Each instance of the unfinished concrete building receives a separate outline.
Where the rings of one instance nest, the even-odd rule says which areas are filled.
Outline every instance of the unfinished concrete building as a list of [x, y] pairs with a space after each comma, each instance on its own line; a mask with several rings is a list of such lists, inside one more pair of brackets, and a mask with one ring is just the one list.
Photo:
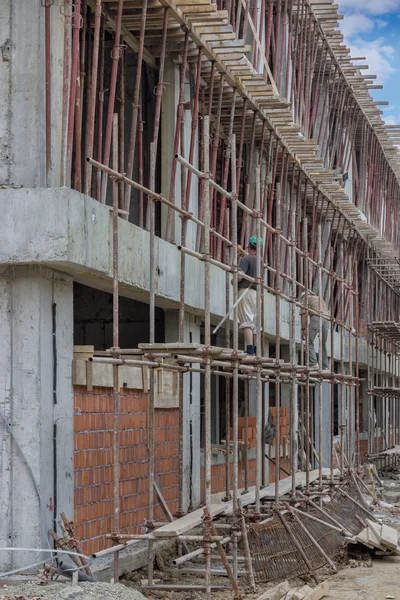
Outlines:
[[[149, 557], [154, 551], [154, 539], [177, 536], [200, 524], [204, 504], [212, 516], [236, 514], [237, 498], [255, 522], [270, 503], [300, 499], [299, 485], [317, 496], [327, 484], [334, 494], [336, 469], [354, 474], [365, 458], [399, 443], [399, 314], [400, 268], [398, 128], [383, 123], [379, 106], [370, 96], [375, 76], [364, 74], [362, 57], [351, 57], [338, 27], [337, 6], [324, 0], [55, 0], [0, 2], [0, 114], [0, 202], [1, 322], [0, 373], [1, 506], [0, 546], [47, 548], [49, 528], [56, 531], [59, 512], [73, 516], [85, 555], [111, 549], [148, 532]], [[253, 235], [265, 241], [257, 244], [257, 275], [246, 278], [257, 288], [256, 355], [247, 355], [238, 321], [238, 274], [241, 249]], [[327, 327], [329, 368], [310, 368], [308, 334], [302, 339], [300, 311], [318, 319], [317, 354], [322, 355], [323, 328]], [[2, 550], [0, 562], [6, 570], [26, 566], [33, 554]], [[271, 414], [277, 433], [267, 444], [265, 428]], [[309, 296], [317, 298], [317, 308], [310, 309]]]

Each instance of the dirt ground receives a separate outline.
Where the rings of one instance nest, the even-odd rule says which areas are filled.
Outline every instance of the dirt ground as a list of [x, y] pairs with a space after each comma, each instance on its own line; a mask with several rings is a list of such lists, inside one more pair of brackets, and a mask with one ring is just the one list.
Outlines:
[[346, 569], [333, 576], [329, 580], [329, 595], [325, 598], [333, 600], [384, 600], [387, 598], [393, 598], [396, 600], [400, 600], [400, 556], [394, 556], [374, 560], [372, 568], [361, 567]]

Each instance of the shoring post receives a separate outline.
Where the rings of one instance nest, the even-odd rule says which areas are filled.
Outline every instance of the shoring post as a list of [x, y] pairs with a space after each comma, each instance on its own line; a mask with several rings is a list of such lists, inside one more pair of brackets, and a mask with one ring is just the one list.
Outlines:
[[[323, 328], [322, 315], [322, 255], [322, 236], [321, 223], [319, 222], [317, 226], [317, 259], [318, 265], [317, 274], [318, 278], [319, 326], [319, 366], [321, 370], [323, 367], [323, 349], [322, 332]], [[318, 436], [319, 448], [319, 459], [318, 463], [319, 467], [319, 491], [322, 491], [322, 476], [323, 462], [322, 458], [323, 454], [323, 446], [322, 442], [323, 428], [322, 416], [323, 400], [323, 383], [321, 380], [318, 385], [319, 397], [319, 403], [318, 422], [319, 432]]]
[[[262, 329], [261, 300], [262, 290], [261, 283], [262, 267], [261, 262], [262, 260], [260, 238], [261, 230], [260, 221], [261, 217], [260, 206], [260, 188], [261, 184], [260, 179], [260, 166], [256, 166], [256, 171], [255, 194], [255, 225], [257, 242], [256, 243], [256, 356], [259, 362], [261, 358], [261, 342], [263, 334]], [[260, 369], [260, 364], [257, 364], [256, 381], [256, 476], [255, 499], [255, 513], [260, 514], [260, 490], [262, 479], [263, 450], [262, 445], [262, 433], [264, 426], [262, 419], [262, 387]]]
[[[149, 401], [148, 410], [148, 444], [149, 466], [149, 522], [152, 524], [154, 520], [154, 489], [155, 467], [155, 439], [154, 435], [155, 417], [155, 396], [156, 376], [155, 369], [151, 367], [150, 372]], [[150, 215], [150, 293], [149, 320], [149, 341], [151, 345], [155, 342], [155, 300], [156, 278], [155, 236], [155, 207], [153, 199], [150, 195], [148, 200]], [[148, 585], [153, 585], [154, 565], [154, 544], [153, 540], [149, 539], [148, 544]], [[150, 172], [154, 172], [153, 165], [156, 159], [155, 148], [153, 141], [150, 145]]]
[[[205, 308], [205, 346], [209, 347], [211, 342], [210, 301], [210, 186], [209, 181], [210, 177], [209, 146], [210, 139], [209, 130], [210, 118], [205, 116], [203, 122], [203, 141], [204, 163], [203, 181], [204, 195], [204, 282]], [[205, 438], [204, 454], [205, 462], [205, 502], [207, 507], [210, 508], [211, 502], [211, 371], [210, 358], [207, 354], [205, 368], [205, 384], [204, 388], [205, 404], [205, 420], [204, 418]]]
[[[119, 421], [120, 405], [119, 382], [119, 364], [113, 364], [113, 388], [114, 410], [113, 435], [113, 457], [114, 501], [113, 522], [114, 532], [119, 533], [120, 495], [119, 489], [120, 481], [119, 440]], [[119, 184], [114, 178], [113, 185], [113, 211], [112, 215], [113, 219], [113, 348], [119, 348], [119, 281], [118, 258], [118, 206]], [[113, 167], [118, 172], [118, 114], [113, 114]], [[114, 583], [119, 582], [119, 551], [114, 552]]]
[[[232, 387], [230, 378], [225, 378], [225, 420], [226, 424], [225, 457], [225, 500], [228, 501], [232, 499], [231, 492], [231, 464], [230, 460], [231, 452], [230, 445], [231, 439], [230, 435], [231, 395]], [[230, 309], [230, 284], [231, 274], [226, 271], [226, 314]], [[231, 348], [230, 329], [230, 322], [227, 318], [225, 329], [225, 342], [227, 350]], [[227, 217], [225, 230], [227, 239], [230, 233], [230, 215], [228, 207], [226, 217]], [[232, 264], [232, 252], [230, 247], [226, 244], [226, 260], [227, 264]], [[231, 145], [232, 133], [229, 140], [228, 170], [230, 166]], [[244, 387], [245, 389], [245, 419], [246, 417], [246, 394], [247, 386], [245, 381]], [[247, 472], [247, 460], [246, 464], [245, 479]], [[245, 487], [247, 490], [247, 484], [245, 480]], [[225, 184], [227, 184], [227, 176]], [[248, 406], [247, 411], [248, 414]]]
[[[100, 37], [100, 33], [102, 6], [102, 0], [96, 0], [95, 9], [93, 44], [92, 69], [90, 80], [89, 105], [88, 108], [86, 141], [85, 156], [92, 156], [94, 143], [95, 116], [97, 93], [98, 70]], [[86, 161], [85, 178], [85, 195], [91, 195], [92, 165]], [[119, 165], [123, 170], [123, 162]]]
[[[138, 118], [140, 98], [141, 82], [143, 56], [145, 36], [148, 0], [142, 0], [141, 5], [141, 21], [139, 41], [139, 46], [135, 84], [133, 102], [133, 106], [128, 154], [127, 169], [127, 173], [128, 179], [132, 177], [133, 172]], [[125, 187], [125, 209], [129, 214], [131, 195], [131, 187], [127, 184]]]
[[276, 266], [275, 289], [276, 312], [275, 316], [276, 320], [276, 349], [275, 356], [277, 368], [275, 380], [276, 419], [276, 434], [275, 441], [276, 445], [275, 466], [275, 501], [277, 505], [279, 504], [280, 460], [280, 446], [281, 442], [280, 431], [280, 374], [279, 367], [280, 363], [281, 323], [281, 285], [280, 281], [281, 273], [281, 230], [282, 224], [281, 185], [277, 182], [276, 189], [276, 240]]
[[[357, 261], [357, 255], [356, 248], [353, 253], [349, 248], [347, 257], [348, 263], [348, 269], [349, 301], [350, 303], [348, 313], [349, 325], [348, 334], [349, 342], [348, 347], [349, 375], [353, 378], [353, 342], [354, 320], [354, 291], [353, 266]], [[349, 467], [353, 469], [353, 438], [354, 416], [356, 419], [355, 411], [353, 390], [354, 390], [353, 380], [350, 380], [350, 384], [347, 388], [348, 394], [349, 418], [348, 425], [348, 432], [349, 444], [348, 457]]]
[[[233, 282], [233, 303], [234, 307], [233, 314], [233, 353], [237, 355], [238, 349], [238, 309], [237, 305], [238, 295], [238, 257], [237, 250], [238, 246], [237, 233], [237, 198], [236, 175], [237, 171], [236, 158], [236, 136], [232, 134], [231, 147], [231, 179], [232, 189], [231, 194], [232, 230], [231, 234], [232, 240], [232, 260]], [[232, 402], [233, 446], [233, 473], [232, 490], [233, 506], [237, 505], [239, 480], [238, 473], [238, 373], [238, 363], [236, 359], [232, 363], [233, 368], [232, 375]]]
[[[326, 286], [330, 285], [330, 297], [329, 301], [330, 313], [330, 336], [331, 334], [330, 343], [331, 364], [330, 366], [332, 375], [334, 372], [334, 334], [335, 330], [334, 311], [334, 286], [335, 282], [334, 259], [334, 252], [332, 246], [330, 246], [330, 275]], [[330, 391], [330, 467], [330, 479], [331, 489], [333, 492], [334, 478], [333, 469], [334, 455], [334, 424], [335, 420], [334, 409], [334, 393], [335, 387], [334, 378], [331, 376]]]
[[[296, 289], [296, 263], [297, 259], [296, 252], [296, 212], [292, 210], [290, 223], [291, 231], [290, 235], [291, 245], [291, 269], [292, 287], [291, 291], [292, 301], [290, 309], [290, 359], [291, 367], [294, 368], [297, 364], [296, 341], [296, 302], [297, 298]], [[295, 375], [292, 370], [292, 376], [290, 382], [290, 452], [292, 484], [292, 497], [296, 498], [296, 484], [295, 479], [297, 448], [297, 431], [295, 426], [297, 410], [296, 393], [297, 388]]]
[[81, 0], [76, 0], [74, 7], [72, 30], [71, 70], [70, 94], [68, 108], [67, 144], [66, 151], [66, 180], [67, 186], [71, 184], [72, 155], [73, 145], [76, 104], [77, 85], [79, 56], [79, 33], [81, 25]]
[[310, 374], [309, 369], [309, 309], [308, 305], [309, 289], [309, 263], [308, 240], [308, 225], [307, 216], [303, 220], [303, 228], [302, 232], [303, 242], [303, 257], [304, 295], [304, 308], [306, 327], [305, 350], [306, 380], [305, 391], [304, 414], [305, 423], [302, 423], [302, 428], [305, 428], [305, 438], [306, 482], [306, 491], [309, 492], [310, 480], [310, 382], [309, 378]]
[[[124, 0], [119, 0], [116, 23], [115, 38], [112, 53], [112, 59], [111, 78], [109, 92], [108, 112], [107, 117], [103, 156], [103, 164], [108, 167], [109, 164], [110, 152], [111, 143], [112, 123], [114, 109], [116, 90], [118, 68], [121, 51], [120, 43], [123, 3]], [[102, 178], [101, 196], [100, 201], [105, 204], [106, 201], [106, 195], [108, 178], [106, 173], [104, 171]]]
[[[98, 162], [102, 162], [103, 134], [104, 101], [104, 100], [105, 52], [105, 19], [103, 16], [101, 20], [100, 41], [100, 54], [99, 77], [98, 106], [98, 115], [97, 119], [98, 123], [97, 128], [97, 158]], [[102, 174], [101, 170], [97, 170], [96, 175], [96, 197], [99, 202], [101, 199], [101, 184]], [[122, 190], [123, 186], [121, 186]]]
[[[346, 416], [345, 393], [343, 378], [339, 382], [340, 388], [340, 452], [340, 466], [342, 477], [344, 473], [345, 461], [345, 432], [346, 428], [345, 421]], [[344, 263], [343, 242], [340, 242], [339, 249], [340, 279], [339, 278], [340, 296], [340, 310], [339, 308], [340, 321], [342, 321], [344, 314]], [[340, 369], [342, 376], [344, 373], [344, 330], [343, 326], [340, 326]]]
[[[119, 91], [119, 145], [120, 167], [121, 171], [124, 171], [125, 159], [125, 107], [126, 85], [126, 48], [122, 46]], [[122, 184], [119, 191], [120, 193], [120, 206], [124, 207], [124, 187]], [[139, 173], [141, 168], [143, 174], [143, 139], [142, 142], [141, 152], [139, 148], [139, 157], [141, 156], [142, 160], [142, 164], [139, 168]], [[129, 215], [123, 215], [123, 219], [129, 220]], [[143, 132], [143, 123], [141, 123], [142, 134]], [[142, 177], [142, 183], [143, 181], [143, 175]]]
[[[144, 181], [143, 148], [144, 121], [142, 119], [142, 109], [139, 104], [137, 129], [138, 145], [138, 180], [139, 184], [143, 185]], [[142, 191], [139, 191], [138, 197], [139, 201], [138, 203], [139, 207], [139, 227], [144, 228], [144, 195]], [[146, 224], [148, 230], [149, 229], [150, 215], [150, 210], [147, 210], [147, 220]], [[149, 179], [155, 181], [155, 173], [153, 172], [149, 174]], [[128, 221], [129, 218], [129, 214], [124, 215]], [[154, 172], [155, 170], [155, 165], [151, 165]], [[125, 199], [125, 190], [123, 190], [124, 197]], [[122, 207], [125, 203], [125, 200], [123, 200]], [[151, 185], [149, 180], [149, 185]], [[122, 60], [121, 65], [122, 67]]]
[[46, 183], [47, 187], [50, 187], [50, 175], [52, 160], [51, 152], [52, 146], [52, 141], [51, 120], [52, 112], [51, 99], [52, 99], [51, 90], [51, 12], [52, 0], [45, 0], [44, 8], [45, 6], [45, 86], [46, 90], [45, 99], [46, 144]]
[[256, 589], [253, 566], [251, 553], [248, 540], [247, 529], [244, 516], [240, 499], [238, 499], [237, 502], [238, 519], [240, 523], [241, 529], [243, 549], [245, 554], [246, 566], [250, 585], [251, 586], [253, 593]]
[[62, 114], [62, 148], [61, 171], [61, 187], [67, 186], [67, 152], [68, 130], [69, 103], [70, 97], [71, 73], [71, 59], [72, 37], [72, 0], [64, 0], [64, 45], [63, 68], [63, 91]]
[[[81, 145], [82, 137], [82, 118], [81, 95], [80, 89], [81, 85], [80, 67], [80, 60], [78, 59], [78, 64], [76, 82], [75, 107], [74, 127], [75, 129], [75, 155], [74, 166], [75, 170], [74, 175], [74, 187], [76, 191], [81, 192], [82, 190], [82, 143]], [[78, 57], [80, 54], [80, 35], [78, 35]]]

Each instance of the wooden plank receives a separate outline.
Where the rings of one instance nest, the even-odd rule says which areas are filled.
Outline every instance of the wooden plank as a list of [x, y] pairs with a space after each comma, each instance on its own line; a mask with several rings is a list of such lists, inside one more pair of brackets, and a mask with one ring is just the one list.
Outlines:
[[383, 546], [381, 544], [381, 540], [380, 538], [371, 527], [367, 528], [368, 539], [368, 543], [372, 545], [374, 547], [380, 550], [384, 550]]
[[319, 600], [325, 596], [327, 596], [329, 592], [329, 585], [328, 581], [324, 581], [324, 582], [320, 584], [315, 588], [309, 594], [304, 597], [304, 600]]
[[77, 353], [91, 353], [93, 356], [94, 352], [94, 345], [74, 345], [73, 350], [74, 354]]
[[288, 600], [303, 600], [306, 596], [312, 592], [313, 592], [313, 587], [312, 589], [309, 585], [305, 585], [297, 590], [291, 595], [288, 595]]
[[[169, 537], [176, 537], [183, 534], [201, 524], [204, 513], [204, 509], [200, 508], [172, 522], [157, 529], [153, 532], [153, 536], [162, 538]], [[219, 504], [214, 505], [212, 504], [209, 511], [212, 518], [223, 513], [225, 509], [225, 505]]]
[[282, 582], [270, 589], [265, 592], [260, 596], [259, 596], [257, 600], [279, 600], [289, 591], [290, 585], [287, 580]]
[[382, 545], [393, 549], [397, 549], [398, 545], [398, 531], [385, 524], [382, 524], [381, 537], [381, 541]]

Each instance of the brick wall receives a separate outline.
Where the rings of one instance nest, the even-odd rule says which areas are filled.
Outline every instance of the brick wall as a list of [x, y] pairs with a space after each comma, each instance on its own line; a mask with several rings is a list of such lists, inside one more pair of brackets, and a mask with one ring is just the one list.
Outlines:
[[[74, 472], [75, 494], [75, 503], [74, 519], [77, 524], [77, 535], [82, 541], [83, 552], [90, 554], [111, 545], [103, 536], [113, 530], [113, 398], [111, 388], [96, 388], [89, 393], [85, 387], [76, 386], [74, 390], [75, 402], [74, 422], [75, 434]], [[147, 410], [148, 396], [141, 390], [121, 390], [119, 430], [120, 456], [120, 490], [121, 502], [120, 529], [143, 534], [142, 526], [148, 514], [148, 461], [147, 438]], [[155, 465], [156, 479], [172, 512], [177, 511], [178, 495], [178, 461], [179, 417], [176, 409], [156, 409], [155, 422]], [[163, 518], [162, 508], [155, 504], [155, 519]]]
[[[75, 386], [74, 391], [75, 404], [74, 409], [74, 474], [75, 496], [74, 520], [77, 525], [77, 536], [82, 542], [83, 553], [91, 554], [112, 545], [104, 536], [113, 531], [113, 399], [111, 388], [96, 387], [90, 393], [84, 386]], [[120, 495], [121, 499], [120, 530], [143, 534], [143, 524], [148, 515], [149, 498], [148, 493], [147, 405], [149, 396], [141, 390], [121, 390], [119, 427], [120, 463]], [[178, 466], [179, 416], [177, 409], [155, 409], [155, 472], [156, 480], [172, 513], [178, 509]], [[225, 464], [212, 466], [212, 493], [225, 491]], [[249, 486], [255, 485], [256, 469], [256, 460], [249, 460]], [[244, 466], [239, 462], [239, 487], [244, 488]], [[165, 518], [161, 508], [156, 502], [154, 512], [156, 520]], [[289, 460], [281, 460], [281, 465], [290, 471]], [[270, 467], [270, 482], [274, 482], [274, 466]], [[286, 476], [281, 472], [281, 479]]]

